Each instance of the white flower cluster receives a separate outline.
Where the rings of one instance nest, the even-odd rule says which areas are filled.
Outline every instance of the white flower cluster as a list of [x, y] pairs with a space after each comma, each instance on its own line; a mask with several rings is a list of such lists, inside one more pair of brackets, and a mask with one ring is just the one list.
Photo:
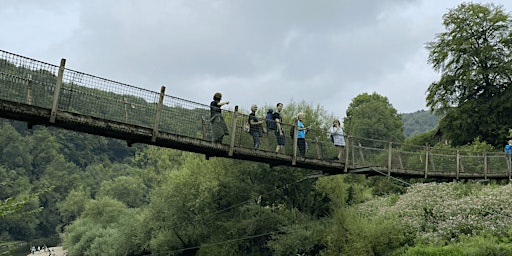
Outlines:
[[484, 185], [477, 183], [462, 183], [437, 183], [415, 184], [407, 192], [392, 203], [388, 198], [382, 198], [370, 201], [360, 206], [359, 210], [368, 218], [394, 218], [398, 224], [403, 225], [408, 228], [424, 243], [442, 243], [447, 241], [456, 240], [460, 237], [476, 235], [483, 231], [500, 235], [512, 228], [512, 185], [499, 186], [495, 185]]

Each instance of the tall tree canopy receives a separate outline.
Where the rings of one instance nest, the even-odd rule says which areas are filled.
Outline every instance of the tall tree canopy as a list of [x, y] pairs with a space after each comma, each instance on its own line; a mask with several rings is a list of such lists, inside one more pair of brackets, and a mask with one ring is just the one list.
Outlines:
[[437, 35], [434, 41], [428, 42], [426, 47], [429, 51], [429, 61], [435, 70], [441, 73], [440, 79], [430, 85], [427, 91], [427, 104], [433, 112], [444, 115], [440, 122], [440, 127], [454, 145], [461, 145], [471, 142], [474, 138], [478, 137], [494, 145], [502, 143], [509, 128], [509, 121], [512, 117], [512, 105], [507, 102], [511, 95], [510, 89], [512, 68], [512, 34], [511, 30], [512, 22], [509, 14], [504, 11], [502, 7], [491, 4], [484, 5], [472, 3], [464, 3], [450, 10], [443, 17], [443, 21], [446, 31]]
[[344, 129], [347, 134], [351, 136], [365, 138], [390, 141], [401, 142], [404, 140], [404, 130], [401, 115], [398, 114], [396, 109], [390, 104], [388, 98], [376, 93], [370, 94], [364, 93], [355, 97], [350, 104], [346, 112], [346, 116], [344, 119]]

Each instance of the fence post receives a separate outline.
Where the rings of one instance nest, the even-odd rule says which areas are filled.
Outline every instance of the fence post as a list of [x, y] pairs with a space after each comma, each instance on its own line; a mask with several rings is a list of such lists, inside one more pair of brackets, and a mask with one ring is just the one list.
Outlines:
[[33, 75], [29, 74], [27, 76], [27, 103], [28, 105], [32, 105], [33, 98], [32, 89], [32, 76]]
[[348, 136], [346, 136], [345, 141], [345, 158], [344, 171], [345, 173], [348, 172], [349, 156], [349, 147], [351, 142], [350, 141], [350, 137]]
[[206, 126], [206, 121], [203, 115], [201, 119], [202, 129], [202, 139], [205, 139], [206, 141], [207, 137]]
[[487, 153], [488, 152], [484, 151], [484, 179], [487, 180], [488, 167], [487, 158]]
[[64, 72], [66, 59], [61, 59], [58, 75], [54, 92], [53, 101], [50, 117], [50, 123], [55, 123], [57, 113], [59, 97], [62, 85], [63, 75]]
[[322, 147], [321, 147], [320, 143], [321, 143], [318, 136], [315, 137], [315, 138], [317, 153], [317, 159], [321, 160], [322, 158], [323, 160], [322, 154], [322, 150], [320, 149], [323, 148], [323, 144]]
[[456, 151], [456, 178], [457, 182], [459, 180], [460, 168], [460, 153], [458, 148]]
[[292, 161], [292, 165], [296, 165], [297, 155], [297, 137], [298, 121], [299, 121], [298, 119], [294, 121], [294, 124], [292, 128], [293, 130], [293, 135], [292, 142], [293, 140]]
[[[512, 169], [510, 163], [508, 165], [508, 174], [509, 182], [510, 184], [512, 173]], [[507, 159], [510, 161], [511, 160], [509, 156], [505, 156], [510, 159]]]
[[238, 114], [238, 106], [235, 106], [235, 111], [234, 109], [232, 124], [231, 128], [230, 143], [230, 147], [228, 152], [228, 156], [233, 156], [234, 151], [234, 147], [236, 135], [237, 122]]
[[392, 142], [389, 142], [388, 149], [388, 175], [389, 177], [391, 173], [392, 163]]
[[128, 106], [127, 106], [128, 104], [126, 99], [125, 96], [122, 96], [122, 99], [124, 107], [124, 115], [125, 115], [124, 117], [125, 123], [128, 123]]
[[165, 86], [162, 86], [161, 89], [159, 97], [159, 100], [156, 111], [155, 116], [154, 122], [152, 139], [151, 140], [152, 142], [156, 142], [157, 137], [159, 133], [158, 130], [159, 125], [160, 121], [161, 114], [163, 106], [163, 101], [165, 93]]
[[425, 158], [425, 163], [424, 178], [427, 178], [428, 176], [428, 170], [429, 154], [429, 147], [428, 143], [425, 147], [425, 152], [426, 150], [425, 155], [426, 153]]
[[358, 145], [359, 153], [361, 161], [360, 165], [362, 166], [366, 165], [365, 164], [364, 156], [362, 150], [362, 146], [360, 142], [358, 142]]

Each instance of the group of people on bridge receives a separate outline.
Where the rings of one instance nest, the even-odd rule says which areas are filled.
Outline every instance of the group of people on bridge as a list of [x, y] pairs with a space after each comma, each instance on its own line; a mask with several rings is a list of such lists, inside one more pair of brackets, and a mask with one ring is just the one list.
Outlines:
[[[251, 107], [251, 112], [248, 117], [247, 123], [249, 132], [253, 139], [253, 148], [258, 149], [260, 145], [260, 137], [269, 130], [274, 131], [277, 144], [275, 152], [280, 153], [285, 153], [286, 136], [281, 114], [283, 107], [283, 103], [277, 103], [275, 110], [269, 109], [264, 120], [257, 117], [256, 114], [258, 107], [255, 103]], [[210, 121], [212, 125], [212, 139], [214, 142], [221, 143], [225, 135], [229, 135], [229, 131], [227, 126], [221, 113], [221, 107], [230, 103], [229, 101], [222, 101], [222, 94], [218, 92], [213, 95], [213, 100], [210, 104]], [[304, 158], [307, 150], [306, 135], [308, 131], [311, 127], [304, 125], [303, 121], [305, 114], [301, 112], [295, 117], [294, 124], [297, 131], [295, 134], [295, 127], [290, 128], [290, 137], [297, 136], [297, 147], [299, 151], [299, 157]], [[334, 120], [332, 125], [327, 132], [331, 141], [338, 151], [338, 160], [341, 160], [345, 144], [345, 140], [341, 124], [339, 120]]]

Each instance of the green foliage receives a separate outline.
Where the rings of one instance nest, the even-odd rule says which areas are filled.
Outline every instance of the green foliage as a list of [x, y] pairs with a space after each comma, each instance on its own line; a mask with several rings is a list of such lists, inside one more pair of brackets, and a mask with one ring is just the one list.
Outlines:
[[437, 126], [439, 121], [439, 117], [433, 114], [430, 111], [420, 110], [413, 113], [402, 113], [402, 120], [404, 124], [404, 131], [405, 137], [409, 138], [410, 137], [415, 135], [424, 133], [433, 129]]
[[[338, 119], [332, 113], [328, 113], [321, 105], [312, 106], [304, 101], [297, 102], [291, 101], [284, 106], [283, 113], [283, 122], [289, 124], [293, 124], [296, 120], [297, 115], [301, 112], [305, 114], [303, 122], [307, 126], [311, 126], [312, 130], [324, 129], [332, 125], [333, 120]], [[314, 136], [313, 134], [309, 136]]]
[[272, 248], [272, 255], [280, 256], [281, 255], [319, 255], [325, 249], [325, 245], [323, 245], [322, 237], [325, 233], [327, 228], [324, 222], [311, 220], [305, 223], [290, 225], [284, 228], [281, 233], [273, 235], [271, 240], [268, 243], [269, 247]]
[[86, 205], [88, 201], [92, 199], [89, 190], [82, 186], [79, 188], [71, 190], [64, 200], [58, 204], [58, 208], [59, 212], [65, 223], [69, 223], [73, 221], [79, 217], [85, 209], [85, 205]]
[[102, 197], [108, 196], [114, 198], [119, 201], [122, 202], [129, 207], [136, 208], [141, 207], [147, 203], [147, 197], [148, 191], [142, 180], [140, 178], [134, 177], [120, 176], [111, 181], [104, 181], [101, 185], [100, 189], [97, 196]]
[[512, 70], [510, 63], [512, 59], [512, 20], [502, 7], [490, 4], [463, 3], [443, 15], [443, 21], [446, 31], [437, 35], [435, 40], [428, 43], [426, 48], [430, 51], [429, 60], [435, 70], [441, 72], [440, 80], [431, 84], [428, 89], [427, 104], [434, 112], [444, 115], [440, 122], [440, 127], [453, 145], [463, 145], [478, 137], [496, 146], [502, 144], [510, 128], [508, 121], [512, 118], [512, 106], [508, 103], [512, 94], [510, 74]]
[[427, 145], [432, 146], [438, 143], [437, 139], [435, 135], [436, 130], [432, 130], [419, 134], [414, 135], [406, 139], [404, 143], [406, 145], [402, 146], [402, 150], [415, 150], [413, 149], [417, 147], [410, 147], [409, 145], [423, 146]]
[[512, 255], [512, 246], [509, 242], [502, 241], [494, 236], [484, 235], [476, 236], [462, 239], [459, 243], [451, 244], [443, 246], [425, 245], [420, 245], [409, 248], [402, 255], [408, 256], [427, 255], [452, 255], [457, 256], [461, 255], [484, 256], [503, 256]]
[[510, 229], [509, 219], [512, 213], [508, 205], [512, 202], [509, 195], [512, 191], [512, 186], [484, 186], [478, 183], [469, 183], [465, 184], [455, 183], [430, 183], [428, 184], [415, 184], [411, 186], [406, 194], [390, 204], [384, 198], [362, 204], [358, 207], [360, 211], [374, 218], [395, 218], [400, 219], [406, 229], [416, 236], [415, 243], [422, 244], [442, 245], [455, 242], [468, 236], [474, 236], [484, 233], [489, 233], [495, 236], [505, 236]]
[[397, 112], [395, 108], [390, 104], [388, 98], [375, 93], [371, 94], [364, 93], [355, 97], [350, 104], [346, 112], [346, 116], [343, 121], [345, 130], [347, 134], [354, 137], [381, 140], [398, 142], [402, 142], [404, 139], [403, 124], [401, 116]]
[[[64, 243], [64, 247], [68, 250], [71, 255], [126, 255], [127, 251], [134, 250], [133, 245], [128, 238], [128, 234], [124, 234], [119, 231], [122, 226], [128, 224], [130, 219], [134, 219], [136, 215], [123, 204], [116, 200], [107, 197], [102, 199], [88, 201], [80, 218], [66, 228]], [[121, 236], [125, 239], [120, 239]]]

